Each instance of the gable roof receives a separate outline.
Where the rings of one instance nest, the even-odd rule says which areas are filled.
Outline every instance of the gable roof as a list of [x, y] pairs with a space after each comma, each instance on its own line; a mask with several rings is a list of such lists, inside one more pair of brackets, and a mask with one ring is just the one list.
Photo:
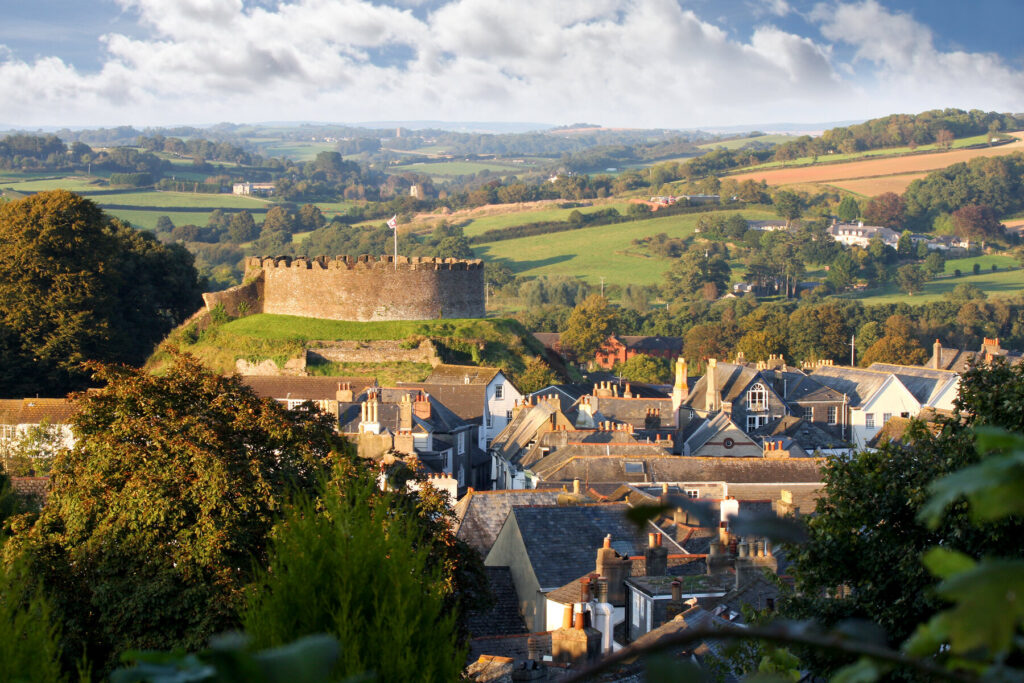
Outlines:
[[785, 436], [791, 438], [805, 451], [809, 454], [818, 449], [831, 449], [842, 448], [850, 446], [850, 442], [839, 438], [814, 424], [796, 416], [785, 416], [777, 420], [773, 421], [757, 431], [758, 435], [768, 437]]
[[456, 527], [456, 536], [469, 544], [484, 556], [488, 553], [508, 515], [514, 505], [553, 505], [564, 492], [560, 490], [524, 490], [470, 491], [455, 505]]
[[959, 375], [955, 372], [910, 366], [892, 364], [874, 363], [869, 366], [869, 370], [893, 373], [911, 393], [917, 401], [923, 405], [931, 405], [948, 389], [959, 383]]
[[506, 566], [489, 566], [484, 568], [494, 603], [485, 611], [470, 610], [466, 616], [466, 626], [472, 637], [498, 636], [504, 635], [523, 634], [528, 632], [524, 621], [519, 612], [518, 600], [510, 568]]
[[529, 560], [542, 591], [547, 591], [561, 587], [595, 568], [597, 553], [607, 535], [611, 535], [611, 545], [622, 556], [641, 555], [647, 544], [647, 528], [640, 529], [625, 516], [629, 506], [622, 503], [558, 506], [513, 507], [509, 515], [515, 517]]

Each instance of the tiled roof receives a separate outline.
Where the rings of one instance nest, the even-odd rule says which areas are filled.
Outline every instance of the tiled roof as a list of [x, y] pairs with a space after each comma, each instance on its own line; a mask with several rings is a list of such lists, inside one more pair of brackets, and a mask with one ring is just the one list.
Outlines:
[[555, 490], [533, 490], [527, 489], [478, 492], [469, 492], [456, 504], [455, 511], [457, 523], [456, 535], [485, 556], [490, 550], [513, 505], [552, 505], [557, 503], [558, 497], [564, 493], [561, 489]]
[[616, 335], [616, 338], [622, 342], [626, 347], [642, 353], [651, 351], [664, 352], [680, 355], [682, 353], [683, 341], [682, 337], [650, 336]]
[[347, 383], [351, 385], [354, 397], [369, 388], [376, 385], [376, 380], [371, 377], [318, 377], [264, 376], [242, 376], [241, 381], [259, 396], [278, 400], [293, 399], [316, 401], [321, 400], [334, 400], [340, 383]]
[[610, 534], [612, 546], [622, 556], [640, 555], [647, 544], [647, 530], [636, 527], [626, 516], [629, 505], [615, 503], [572, 506], [513, 507], [510, 516], [514, 516], [524, 542], [529, 560], [542, 590], [553, 590], [596, 568], [597, 551], [602, 545], [605, 537]]
[[865, 369], [839, 366], [821, 366], [813, 370], [811, 375], [816, 381], [850, 397], [850, 405], [857, 408], [870, 398], [884, 383], [889, 378], [889, 373], [878, 372]]
[[60, 398], [26, 398], [20, 399], [0, 400], [0, 424], [13, 425], [38, 425], [45, 421], [51, 424], [67, 424], [76, 411], [75, 405], [70, 399]]
[[757, 435], [765, 437], [771, 436], [773, 437], [784, 436], [792, 438], [807, 454], [811, 454], [818, 449], [831, 449], [848, 447], [850, 443], [841, 439], [805, 420], [795, 416], [784, 416], [778, 420], [772, 421], [758, 431]]
[[472, 611], [467, 614], [467, 626], [471, 637], [507, 635], [527, 633], [525, 622], [520, 614], [517, 594], [509, 567], [491, 566], [485, 568], [493, 603], [489, 610], [483, 611]]

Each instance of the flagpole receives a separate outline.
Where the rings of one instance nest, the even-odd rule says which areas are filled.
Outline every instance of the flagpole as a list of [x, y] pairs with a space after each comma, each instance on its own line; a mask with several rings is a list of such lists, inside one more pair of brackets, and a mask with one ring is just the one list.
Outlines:
[[397, 225], [393, 231], [394, 233], [394, 267], [397, 272]]

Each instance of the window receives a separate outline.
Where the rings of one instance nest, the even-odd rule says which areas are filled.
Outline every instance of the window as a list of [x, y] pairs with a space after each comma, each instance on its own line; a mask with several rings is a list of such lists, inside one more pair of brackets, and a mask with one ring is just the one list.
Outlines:
[[748, 410], [753, 411], [763, 411], [767, 410], [767, 391], [765, 385], [758, 383], [752, 386], [748, 393], [747, 399], [748, 401]]
[[753, 431], [768, 423], [768, 415], [747, 415], [747, 431]]
[[814, 417], [814, 411], [813, 407], [803, 407], [803, 419], [809, 421], [813, 421]]
[[458, 453], [461, 455], [465, 453], [465, 448], [466, 436], [465, 432], [458, 432]]
[[627, 460], [624, 464], [626, 474], [644, 474], [644, 467], [643, 462], [628, 462]]
[[829, 425], [833, 425], [837, 424], [837, 407], [833, 406], [829, 406], [827, 412], [827, 422]]
[[892, 413], [883, 413], [882, 420], [882, 425], [885, 425], [892, 417]]
[[485, 425], [488, 429], [492, 427], [492, 419], [491, 415], [489, 411], [485, 411]]
[[503, 399], [503, 384], [497, 384], [494, 388], [494, 398], [499, 400]]
[[868, 428], [875, 428], [875, 418], [874, 413], [865, 413], [865, 426]]
[[723, 446], [727, 449], [731, 449], [735, 444], [734, 440], [731, 438], [725, 438], [723, 441]]
[[699, 497], [699, 489], [686, 489], [685, 492], [688, 497], [692, 499], [695, 499]]
[[513, 417], [513, 413], [511, 410], [507, 410], [509, 411], [506, 411], [506, 419], [507, 421], [511, 421]]

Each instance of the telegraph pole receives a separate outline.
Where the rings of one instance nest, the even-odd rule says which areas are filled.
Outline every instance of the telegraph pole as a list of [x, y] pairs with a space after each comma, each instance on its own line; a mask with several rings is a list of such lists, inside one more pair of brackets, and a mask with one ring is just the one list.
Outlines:
[[855, 367], [855, 335], [851, 335], [851, 340], [850, 344], [851, 348], [851, 359], [850, 363], [851, 367]]
[[601, 294], [602, 298], [604, 296], [604, 292], [605, 276], [600, 276], [601, 286]]

